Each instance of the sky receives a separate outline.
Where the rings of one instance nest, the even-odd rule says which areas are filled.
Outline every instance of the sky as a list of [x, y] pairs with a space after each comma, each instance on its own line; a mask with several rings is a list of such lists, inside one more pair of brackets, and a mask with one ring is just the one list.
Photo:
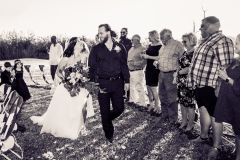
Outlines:
[[225, 35], [235, 37], [240, 31], [240, 12], [240, 0], [157, 0], [0, 0], [0, 33], [14, 30], [18, 32], [22, 31], [26, 33], [30, 31], [39, 36], [61, 35], [69, 37], [74, 36], [81, 36], [83, 35], [90, 38], [94, 38], [98, 31], [99, 24], [108, 23], [112, 29], [118, 32], [124, 27], [128, 28], [128, 37], [130, 38], [135, 34], [139, 34], [143, 39], [148, 37], [148, 32], [154, 30], [160, 31], [165, 28], [172, 30], [173, 36], [176, 39], [181, 39], [181, 36], [185, 33], [193, 31], [193, 22], [195, 22], [196, 31], [199, 30], [204, 14], [203, 10], [206, 10], [205, 15], [208, 16], [215, 16], [220, 19], [221, 29]]

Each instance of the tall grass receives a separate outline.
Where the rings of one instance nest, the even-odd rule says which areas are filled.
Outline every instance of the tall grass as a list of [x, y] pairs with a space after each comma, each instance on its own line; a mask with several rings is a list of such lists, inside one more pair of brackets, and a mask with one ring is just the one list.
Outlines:
[[[11, 31], [9, 32], [3, 32], [0, 36], [0, 60], [18, 59], [21, 58], [32, 58], [47, 59], [49, 58], [48, 54], [51, 43], [50, 40], [50, 36], [46, 37], [41, 37], [37, 36], [32, 32], [25, 33], [21, 32]], [[95, 43], [94, 40], [87, 38], [83, 36], [79, 38], [86, 42], [89, 48], [90, 50]], [[66, 39], [71, 38], [69, 37], [65, 37], [61, 35], [57, 35], [56, 34], [58, 43], [59, 43], [64, 47]]]

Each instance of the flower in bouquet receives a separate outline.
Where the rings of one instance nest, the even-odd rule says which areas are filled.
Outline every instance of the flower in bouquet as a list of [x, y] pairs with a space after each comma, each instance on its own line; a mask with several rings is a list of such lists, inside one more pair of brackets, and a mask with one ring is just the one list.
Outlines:
[[91, 82], [90, 81], [88, 72], [90, 68], [86, 67], [86, 64], [82, 64], [81, 62], [78, 62], [74, 64], [74, 65], [66, 67], [64, 70], [60, 70], [60, 71], [64, 76], [64, 80], [63, 78], [62, 82], [64, 86], [68, 91], [72, 97], [77, 96], [81, 90], [83, 88], [87, 89], [89, 93], [93, 95], [98, 93], [97, 90], [98, 90], [98, 86], [93, 86]]

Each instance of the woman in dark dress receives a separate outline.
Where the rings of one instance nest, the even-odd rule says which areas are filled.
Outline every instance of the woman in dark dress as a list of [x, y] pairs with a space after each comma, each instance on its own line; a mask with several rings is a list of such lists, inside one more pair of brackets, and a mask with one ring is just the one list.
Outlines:
[[[234, 59], [233, 60], [230, 66], [225, 70], [224, 69], [219, 71], [219, 76], [222, 80], [217, 102], [214, 113], [215, 121], [220, 123], [225, 122], [231, 124], [234, 132], [236, 136], [235, 135], [236, 155], [236, 160], [240, 160], [240, 107], [240, 59], [238, 55], [238, 57]], [[239, 56], [240, 55], [240, 34], [236, 37], [235, 51]]]
[[12, 87], [12, 90], [16, 90], [19, 95], [23, 97], [24, 102], [31, 98], [31, 96], [27, 86], [23, 78], [23, 65], [20, 60], [15, 60], [14, 65], [15, 77], [13, 80], [11, 87]]
[[179, 67], [177, 70], [176, 74], [173, 75], [176, 76], [176, 80], [178, 93], [177, 102], [181, 105], [182, 122], [179, 128], [182, 129], [186, 126], [187, 126], [185, 131], [191, 131], [193, 128], [193, 122], [195, 118], [195, 106], [196, 108], [195, 102], [195, 98], [194, 89], [192, 88], [188, 88], [186, 85], [186, 80], [190, 64], [191, 64], [191, 60], [193, 56], [194, 51], [194, 47], [195, 47], [197, 43], [197, 39], [196, 35], [192, 33], [187, 33], [189, 34], [184, 34], [182, 37], [182, 42], [186, 50], [183, 54], [181, 58], [179, 60]]
[[148, 94], [150, 105], [148, 111], [152, 111], [158, 114], [160, 114], [160, 103], [158, 93], [158, 81], [159, 69], [154, 66], [153, 65], [154, 60], [158, 59], [158, 52], [160, 49], [162, 45], [161, 44], [158, 32], [156, 30], [152, 30], [154, 31], [149, 32], [149, 38], [148, 38], [151, 43], [146, 51], [146, 54], [143, 54], [142, 57], [147, 60], [146, 73], [145, 71], [146, 82]]

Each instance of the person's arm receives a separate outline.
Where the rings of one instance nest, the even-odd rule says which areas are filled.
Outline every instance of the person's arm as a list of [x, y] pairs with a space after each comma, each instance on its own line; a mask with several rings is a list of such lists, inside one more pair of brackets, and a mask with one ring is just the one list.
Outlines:
[[60, 57], [63, 56], [63, 48], [61, 44], [60, 43], [59, 47], [58, 57], [62, 58]]
[[57, 68], [56, 73], [59, 78], [63, 80], [65, 79], [65, 78], [62, 72], [65, 67], [67, 66], [68, 58], [64, 57], [60, 60], [60, 61]]
[[227, 73], [226, 70], [219, 70], [219, 76], [222, 80], [226, 82], [230, 85], [232, 86], [233, 90], [236, 95], [240, 96], [240, 75], [238, 78], [234, 79], [230, 78]]
[[189, 71], [189, 67], [186, 67], [181, 70], [179, 71], [178, 72], [179, 75], [188, 74]]
[[[184, 46], [179, 42], [177, 46], [178, 59], [180, 59], [185, 51], [184, 48]], [[179, 63], [177, 63], [177, 68], [179, 65]]]
[[89, 55], [88, 59], [89, 73], [90, 81], [95, 82], [96, 82], [96, 78], [95, 80], [96, 75], [97, 59], [97, 49], [96, 47], [98, 46], [94, 46], [91, 51]]
[[126, 49], [128, 52], [132, 46], [132, 43], [130, 39], [128, 42], [128, 47]]
[[127, 83], [129, 83], [130, 76], [127, 60], [127, 52], [123, 45], [121, 43], [120, 46], [122, 51], [121, 52], [122, 55], [121, 60], [121, 71], [124, 78], [124, 82]]
[[50, 54], [51, 50], [51, 48], [52, 44], [51, 43], [48, 54]]
[[143, 58], [146, 59], [159, 60], [159, 56], [150, 56], [146, 54], [143, 54]]
[[219, 42], [214, 49], [214, 53], [215, 53], [219, 63], [221, 67], [227, 68], [230, 64], [231, 63], [234, 56], [234, 48], [232, 40], [226, 37], [224, 37], [224, 39], [219, 41]]

